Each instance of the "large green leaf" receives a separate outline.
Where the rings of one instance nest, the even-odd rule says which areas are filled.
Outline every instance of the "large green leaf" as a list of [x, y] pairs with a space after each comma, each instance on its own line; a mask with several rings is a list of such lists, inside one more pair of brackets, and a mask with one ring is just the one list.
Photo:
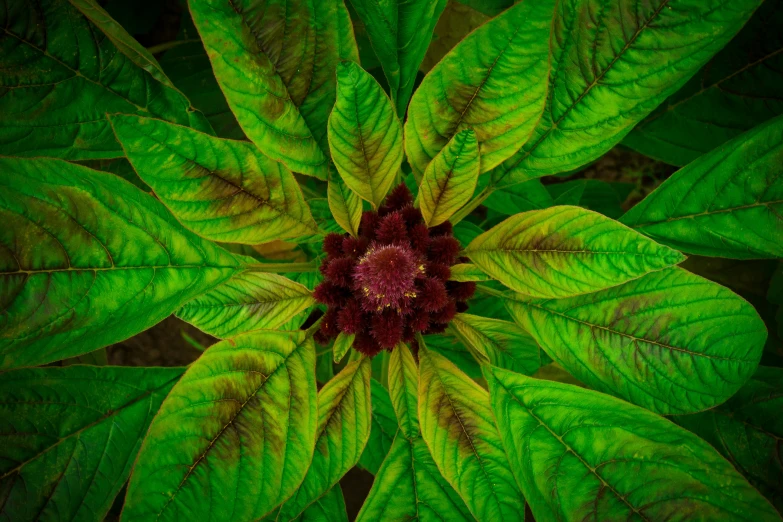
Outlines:
[[535, 297], [566, 297], [595, 291], [638, 278], [647, 273], [671, 266], [685, 260], [684, 256], [676, 251], [645, 238], [640, 234], [600, 214], [577, 207], [559, 206], [543, 210], [526, 212], [509, 218], [473, 240], [466, 249], [466, 255], [482, 270], [513, 290]]
[[544, 80], [548, 70], [549, 35], [554, 8], [554, 0], [523, 1], [478, 28], [459, 43], [428, 73], [411, 100], [405, 130], [405, 144], [408, 160], [414, 172], [420, 174], [454, 135], [466, 128], [474, 129], [479, 144], [481, 159], [481, 172], [489, 171], [516, 152], [529, 137], [541, 115], [546, 100], [547, 86]]
[[766, 0], [736, 37], [688, 82], [626, 136], [623, 143], [644, 154], [674, 165], [683, 166], [739, 134], [783, 112], [783, 32], [779, 31], [783, 23], [783, 3], [779, 0]]
[[371, 366], [369, 357], [348, 364], [345, 368], [320, 390], [318, 397], [318, 423], [316, 431], [315, 452], [308, 471], [299, 488], [277, 513], [274, 520], [288, 522], [293, 520], [334, 486], [345, 473], [357, 464], [367, 442], [370, 433], [371, 401], [370, 382]]
[[373, 486], [357, 518], [357, 522], [398, 521], [419, 520], [423, 522], [434, 521], [470, 521], [474, 520], [464, 503], [440, 473], [432, 458], [426, 444], [420, 436], [410, 440], [399, 432], [389, 453], [374, 481]]
[[285, 164], [292, 170], [326, 179], [328, 159], [327, 155], [326, 122], [335, 99], [335, 68], [342, 59], [358, 61], [358, 53], [348, 13], [342, 0], [263, 0], [256, 2], [249, 0], [189, 0], [191, 15], [204, 43], [217, 79], [233, 112], [244, 132], [266, 155]]
[[115, 133], [135, 170], [182, 224], [205, 238], [215, 241], [249, 244], [257, 244], [316, 233], [317, 227], [294, 176], [285, 166], [266, 157], [250, 142], [219, 139], [181, 126], [154, 119], [115, 114], [110, 120]]
[[375, 79], [354, 62], [343, 62], [337, 68], [338, 91], [335, 104], [328, 121], [328, 141], [333, 161], [345, 184], [357, 194], [377, 208], [394, 182], [403, 158], [402, 129], [391, 102]]
[[512, 215], [531, 210], [547, 208], [554, 205], [553, 199], [545, 187], [541, 184], [540, 180], [532, 180], [528, 182], [508, 187], [505, 189], [493, 190], [483, 203], [484, 206], [499, 213], [506, 215]]
[[676, 173], [622, 217], [622, 222], [657, 240], [687, 252], [709, 256], [745, 259], [783, 257], [783, 126], [782, 115], [744, 134], [690, 164]]
[[783, 442], [783, 418], [780, 413], [783, 409], [783, 368], [759, 367], [753, 377], [731, 398], [721, 406], [698, 414], [673, 417], [675, 422], [706, 440], [734, 465], [737, 470], [742, 474], [783, 513], [783, 468], [781, 464], [780, 453]]
[[314, 343], [302, 332], [266, 332], [247, 334], [213, 345], [190, 367], [165, 400], [144, 441], [129, 484], [122, 520], [251, 520], [264, 516], [292, 494], [303, 479], [312, 454], [316, 431], [316, 387], [313, 369], [315, 358]]
[[471, 129], [466, 129], [456, 134], [425, 168], [417, 200], [426, 223], [430, 227], [436, 226], [447, 220], [471, 198], [475, 189], [479, 174], [480, 162], [475, 132]]
[[[0, 68], [3, 72], [0, 112], [3, 122], [0, 132], [0, 154], [18, 156], [52, 156], [76, 160], [122, 157], [123, 153], [106, 120], [106, 113], [122, 112], [154, 116], [185, 125], [191, 124], [208, 131], [209, 125], [165, 76], [153, 58], [101, 9], [90, 0], [74, 0], [72, 5], [66, 0], [7, 0], [0, 16]], [[85, 10], [86, 18], [78, 9]]]
[[0, 158], [0, 240], [0, 368], [38, 365], [88, 352], [125, 339], [159, 322], [187, 301], [229, 278], [241, 268], [241, 259], [184, 229], [156, 199], [116, 176], [55, 159]]
[[391, 446], [398, 428], [394, 410], [388, 391], [378, 381], [371, 379], [371, 392], [372, 412], [370, 436], [359, 461], [358, 465], [373, 474], [377, 473]]
[[752, 374], [759, 362], [766, 337], [766, 327], [751, 305], [727, 289], [677, 267], [653, 273], [623, 285], [587, 295], [555, 300], [531, 299], [507, 300], [506, 305], [516, 321], [529, 332], [549, 355], [577, 378], [597, 390], [607, 392], [662, 414], [697, 412], [716, 406], [732, 396]]
[[530, 335], [515, 324], [502, 320], [461, 313], [452, 320], [450, 326], [464, 344], [470, 346], [493, 365], [527, 375], [532, 375], [543, 365], [552, 362]]
[[181, 368], [141, 368], [71, 366], [64, 368], [46, 368], [24, 369], [4, 373], [0, 381], [0, 434], [4, 441], [0, 449], [0, 488], [3, 492], [0, 519], [17, 521], [50, 520], [102, 520], [129, 475], [142, 438], [165, 396], [183, 372]]
[[514, 480], [495, 425], [487, 393], [444, 357], [425, 348], [420, 339], [420, 352], [419, 419], [422, 435], [440, 472], [460, 495], [477, 521], [520, 520], [524, 511], [525, 501]]
[[303, 310], [315, 304], [311, 291], [302, 285], [280, 275], [260, 272], [247, 272], [236, 275], [220, 285], [188, 302], [176, 312], [177, 317], [218, 338], [230, 338], [247, 331], [261, 329], [277, 329]]
[[762, 0], [653, 0], [641, 3], [636, 0], [620, 0], [608, 3], [601, 0], [562, 0], [558, 6], [552, 31], [548, 98], [544, 113], [529, 141], [493, 175], [496, 185], [509, 185], [546, 175], [573, 170], [599, 157], [616, 144], [666, 98], [675, 92], [734, 36], [760, 4]]
[[742, 520], [750, 522], [780, 520], [773, 507], [764, 499], [707, 443], [659, 416], [611, 397], [575, 386], [534, 379], [496, 368], [488, 368], [486, 374], [490, 388], [492, 407], [513, 472], [537, 520], [581, 521], [586, 520], [616, 521], [637, 520], [655, 521], [670, 520]]
[[391, 99], [395, 101], [396, 111], [400, 118], [404, 117], [418, 71], [431, 40], [436, 23], [447, 4], [447, 0], [393, 0], [389, 1], [367, 0], [351, 0], [352, 5], [364, 25], [371, 44], [381, 64], [391, 92]]
[[418, 418], [418, 370], [416, 362], [409, 348], [404, 344], [400, 344], [392, 350], [389, 361], [388, 374], [390, 396], [399, 425], [401, 431], [404, 437], [410, 439], [417, 438], [420, 434]]

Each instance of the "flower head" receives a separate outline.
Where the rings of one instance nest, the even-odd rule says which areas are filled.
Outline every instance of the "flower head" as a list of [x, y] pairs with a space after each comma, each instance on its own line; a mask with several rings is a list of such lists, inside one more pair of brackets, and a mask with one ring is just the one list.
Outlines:
[[413, 207], [413, 197], [402, 183], [391, 192], [378, 212], [367, 211], [363, 214], [358, 237], [335, 234], [328, 234], [324, 241], [325, 258], [320, 269], [325, 279], [314, 291], [315, 299], [329, 307], [315, 340], [324, 344], [341, 333], [355, 334], [354, 348], [367, 355], [372, 356], [401, 342], [412, 342], [416, 333], [441, 333], [457, 312], [467, 310], [466, 300], [473, 296], [476, 284], [448, 281], [451, 272], [449, 267], [455, 263], [461, 247], [453, 235], [450, 221], [428, 230], [419, 210]]

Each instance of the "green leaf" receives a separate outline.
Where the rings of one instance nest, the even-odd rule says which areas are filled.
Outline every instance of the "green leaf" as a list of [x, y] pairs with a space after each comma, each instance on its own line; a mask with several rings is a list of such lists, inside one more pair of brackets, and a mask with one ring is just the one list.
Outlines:
[[513, 323], [496, 319], [462, 313], [455, 316], [450, 325], [462, 342], [470, 346], [481, 355], [487, 359], [491, 365], [496, 366], [526, 375], [532, 375], [543, 365], [552, 361], [540, 348], [534, 339], [526, 332]]
[[400, 431], [394, 440], [394, 444], [376, 477], [371, 490], [357, 518], [357, 522], [369, 522], [395, 520], [446, 521], [470, 521], [474, 520], [464, 503], [438, 470], [423, 439], [419, 436], [412, 440], [407, 439]]
[[783, 409], [783, 368], [759, 367], [753, 377], [731, 398], [721, 406], [695, 415], [679, 416], [672, 418], [676, 423], [694, 433], [711, 444], [779, 510], [783, 512], [783, 471], [778, 457], [783, 436], [783, 420], [780, 414]]
[[619, 286], [591, 294], [558, 300], [508, 300], [506, 305], [515, 320], [530, 333], [549, 355], [577, 378], [597, 390], [612, 394], [661, 414], [693, 413], [713, 407], [723, 402], [736, 392], [753, 373], [759, 362], [767, 333], [764, 324], [751, 305], [728, 289], [678, 268], [669, 268]]
[[0, 451], [0, 488], [3, 492], [2, 515], [4, 519], [18, 521], [51, 519], [64, 520], [103, 520], [114, 499], [126, 481], [144, 435], [165, 396], [183, 372], [182, 368], [143, 368], [71, 366], [64, 368], [50, 367], [18, 370], [4, 373], [0, 382], [0, 394], [3, 398], [0, 420], [0, 429], [4, 442]]
[[252, 143], [220, 139], [184, 127], [153, 119], [122, 115], [110, 116], [113, 129], [135, 170], [183, 225], [204, 237], [216, 241], [249, 244], [258, 244], [317, 232], [317, 227], [293, 174], [281, 164], [264, 157]]
[[282, 521], [292, 521], [338, 482], [347, 471], [357, 464], [367, 442], [370, 432], [371, 403], [370, 380], [371, 367], [370, 359], [366, 357], [350, 363], [336, 376], [319, 391], [318, 398], [318, 423], [316, 434], [315, 452], [309, 469], [299, 488], [281, 508], [275, 520]]
[[548, 208], [555, 204], [547, 189], [543, 186], [539, 180], [532, 180], [525, 183], [512, 186], [499, 190], [494, 190], [483, 203], [484, 206], [499, 213], [506, 215], [511, 215], [532, 210]]
[[479, 175], [480, 161], [475, 132], [471, 129], [465, 129], [455, 135], [427, 166], [424, 172], [417, 201], [420, 207], [426, 223], [430, 227], [438, 225], [449, 219], [452, 215], [470, 200], [474, 192]]
[[379, 469], [391, 446], [398, 427], [392, 403], [388, 391], [378, 381], [371, 379], [372, 415], [370, 436], [359, 461], [358, 465], [374, 475], [378, 473]]
[[586, 520], [727, 520], [764, 521], [781, 520], [772, 507], [708, 444], [659, 416], [611, 397], [578, 387], [526, 377], [496, 368], [487, 368], [486, 374], [490, 389], [492, 407], [512, 469], [537, 520], [581, 521]]
[[105, 113], [133, 113], [157, 117], [209, 131], [209, 125], [165, 76], [155, 60], [99, 7], [89, 0], [74, 0], [73, 5], [66, 0], [8, 0], [5, 4], [3, 20], [4, 34], [0, 39], [0, 68], [3, 72], [3, 94], [0, 98], [0, 113], [4, 116], [0, 132], [0, 154], [12, 156], [49, 156], [78, 160], [122, 157], [123, 153], [110, 130]]
[[602, 215], [576, 207], [559, 206], [537, 211], [530, 211], [509, 218], [473, 240], [465, 250], [466, 254], [479, 268], [511, 289], [535, 297], [566, 297], [600, 290], [638, 278], [647, 273], [665, 268], [683, 261], [685, 257], [676, 251], [647, 239], [640, 234]]
[[417, 438], [420, 434], [417, 410], [418, 396], [418, 370], [416, 362], [409, 348], [405, 344], [401, 343], [392, 350], [390, 357], [388, 369], [389, 389], [391, 399], [401, 432], [407, 439]]
[[190, 367], [165, 400], [144, 441], [129, 484], [122, 520], [248, 520], [262, 517], [291, 495], [302, 481], [312, 454], [316, 431], [316, 385], [312, 369], [315, 362], [314, 343], [301, 332], [266, 332], [244, 335], [213, 345]]
[[218, 338], [230, 338], [251, 330], [279, 328], [303, 310], [315, 304], [311, 291], [302, 285], [277, 274], [258, 272], [245, 272], [235, 276], [207, 292], [184, 304], [176, 313], [177, 317]]
[[377, 56], [380, 61], [391, 92], [391, 98], [395, 101], [396, 111], [400, 118], [404, 117], [418, 71], [432, 38], [435, 26], [447, 3], [447, 0], [396, 0], [385, 2], [362, 0], [350, 0], [360, 20], [364, 23], [368, 37]]
[[391, 102], [375, 79], [354, 62], [342, 62], [337, 68], [337, 99], [328, 121], [328, 140], [332, 158], [339, 173], [347, 186], [357, 194], [378, 208], [395, 180], [403, 158], [402, 129]]
[[547, 87], [544, 81], [548, 68], [549, 35], [555, 0], [540, 0], [535, 2], [521, 2], [478, 28], [460, 42], [427, 74], [411, 100], [405, 130], [405, 144], [408, 160], [414, 173], [422, 174], [426, 167], [456, 134], [467, 127], [473, 129], [479, 144], [482, 172], [487, 172], [516, 152], [529, 137], [541, 115], [546, 99]]
[[487, 274], [475, 265], [470, 263], [460, 263], [450, 267], [451, 275], [449, 280], [454, 281], [466, 282], [467, 281], [487, 281], [492, 279]]
[[[614, 219], [619, 218], [623, 213], [622, 205], [634, 188], [634, 184], [617, 182], [609, 183], [594, 179], [581, 179], [562, 183], [550, 184], [546, 188], [554, 199], [554, 205], [574, 205], [589, 209]], [[538, 180], [517, 185], [523, 187]], [[509, 187], [513, 189], [518, 186]]]
[[187, 301], [224, 281], [241, 269], [242, 260], [182, 228], [156, 199], [113, 174], [95, 171], [60, 160], [0, 158], [0, 220], [5, 224], [0, 229], [0, 309], [5, 310], [0, 319], [0, 369], [38, 365], [86, 353], [125, 339], [158, 323]]
[[783, 177], [780, 166], [783, 162], [783, 115], [738, 137], [718, 149], [700, 158], [674, 174], [623, 217], [622, 222], [657, 240], [687, 252], [709, 256], [740, 259], [773, 258], [783, 257]]
[[[442, 334], [424, 336], [424, 340], [428, 349], [436, 352], [445, 357], [472, 379], [482, 379], [482, 372], [480, 366], [476, 359], [464, 344], [448, 330]], [[505, 307], [500, 308], [505, 313]]]
[[601, 156], [615, 145], [640, 121], [669, 96], [675, 92], [734, 36], [760, 4], [762, 0], [654, 0], [640, 4], [635, 0], [619, 0], [608, 4], [600, 0], [565, 0], [559, 2], [552, 29], [550, 61], [549, 90], [545, 111], [528, 142], [493, 175], [494, 184], [502, 187], [543, 176], [576, 169]]
[[339, 363], [353, 344], [355, 338], [355, 334], [346, 334], [341, 331], [334, 343], [333, 350], [333, 359], [335, 364]]
[[683, 166], [743, 132], [783, 112], [783, 38], [780, 29], [783, 24], [783, 11], [780, 0], [766, 0], [732, 41], [709, 61], [697, 74], [625, 137], [624, 144], [644, 154], [674, 165]]
[[328, 197], [328, 205], [332, 216], [343, 230], [354, 236], [358, 236], [362, 213], [362, 200], [358, 195], [346, 186], [344, 182], [339, 178], [334, 176], [329, 180], [327, 193]]
[[441, 473], [460, 495], [477, 521], [518, 520], [524, 511], [525, 501], [515, 483], [494, 422], [487, 393], [441, 355], [426, 349], [420, 339], [420, 358], [419, 417], [421, 432]]
[[297, 1], [265, 0], [256, 3], [249, 0], [189, 0], [191, 15], [209, 56], [216, 77], [232, 111], [247, 137], [256, 144], [263, 153], [294, 171], [326, 179], [328, 170], [326, 122], [335, 98], [336, 84], [334, 69], [342, 59], [359, 60], [349, 16], [342, 0]]
[[456, 0], [461, 4], [468, 6], [477, 11], [491, 17], [495, 16], [514, 4], [514, 0]]
[[300, 516], [295, 519], [296, 522], [348, 522], [345, 502], [340, 484], [337, 484], [326, 493], [308, 507]]

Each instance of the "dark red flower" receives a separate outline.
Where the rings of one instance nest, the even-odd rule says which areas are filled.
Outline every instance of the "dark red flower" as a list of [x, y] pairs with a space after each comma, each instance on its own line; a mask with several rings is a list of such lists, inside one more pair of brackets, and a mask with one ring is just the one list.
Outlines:
[[325, 279], [314, 291], [315, 300], [328, 306], [315, 340], [323, 345], [342, 332], [355, 335], [353, 347], [362, 353], [372, 357], [384, 349], [391, 349], [400, 342], [413, 342], [417, 333], [428, 334], [442, 332], [457, 312], [467, 310], [466, 300], [475, 292], [475, 284], [448, 281], [451, 274], [450, 266], [457, 262], [461, 244], [453, 237], [450, 221], [428, 230], [419, 210], [412, 206], [413, 198], [404, 184], [394, 189], [377, 212], [369, 211], [363, 213], [358, 238], [330, 233], [324, 240], [324, 249], [327, 254], [320, 269]]

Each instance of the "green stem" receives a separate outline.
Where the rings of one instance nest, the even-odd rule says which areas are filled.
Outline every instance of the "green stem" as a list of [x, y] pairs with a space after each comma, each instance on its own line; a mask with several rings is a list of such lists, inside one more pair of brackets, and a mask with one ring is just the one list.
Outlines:
[[318, 266], [314, 260], [309, 262], [289, 263], [261, 263], [248, 265], [248, 270], [252, 272], [279, 273], [291, 273], [314, 272], [318, 270]]
[[200, 39], [187, 39], [183, 40], [178, 40], [167, 42], [147, 48], [147, 50], [150, 54], [154, 55], [188, 43], [200, 42]]
[[453, 226], [458, 223], [472, 212], [490, 196], [495, 189], [491, 184], [485, 188], [466, 205], [453, 215], [450, 220]]

